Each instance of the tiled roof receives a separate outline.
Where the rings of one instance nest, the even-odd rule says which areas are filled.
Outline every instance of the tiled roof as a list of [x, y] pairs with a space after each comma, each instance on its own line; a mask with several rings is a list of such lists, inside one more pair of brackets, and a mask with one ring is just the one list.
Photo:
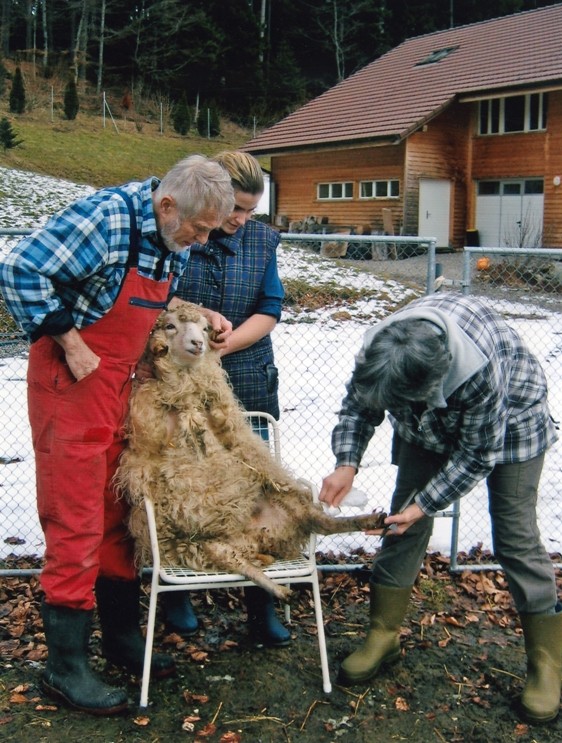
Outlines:
[[[408, 40], [264, 131], [244, 146], [244, 150], [265, 154], [331, 144], [404, 138], [445, 107], [457, 96], [487, 91], [501, 94], [502, 90], [549, 84], [562, 88], [562, 3], [552, 6], [416, 37]], [[434, 51], [448, 47], [457, 47], [440, 61], [430, 64], [418, 64]]]

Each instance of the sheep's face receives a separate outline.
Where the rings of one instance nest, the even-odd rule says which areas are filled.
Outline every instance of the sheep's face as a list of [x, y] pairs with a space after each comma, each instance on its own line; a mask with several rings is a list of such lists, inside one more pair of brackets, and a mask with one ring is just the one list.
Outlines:
[[179, 310], [165, 311], [159, 318], [150, 340], [150, 349], [156, 358], [168, 355], [173, 363], [181, 367], [189, 367], [194, 365], [205, 353], [208, 348], [208, 325], [206, 319], [200, 315], [196, 315]]

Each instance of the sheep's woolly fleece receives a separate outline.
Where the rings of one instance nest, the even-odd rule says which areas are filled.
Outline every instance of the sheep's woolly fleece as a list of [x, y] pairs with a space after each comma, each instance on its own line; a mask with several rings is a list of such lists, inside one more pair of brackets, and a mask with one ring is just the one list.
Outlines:
[[[186, 305], [160, 315], [148, 343], [146, 357], [153, 368], [154, 378], [137, 384], [131, 396], [127, 431], [128, 445], [123, 455], [116, 477], [118, 488], [126, 494], [132, 504], [130, 529], [137, 542], [140, 561], [148, 558], [150, 545], [144, 505], [145, 495], [153, 501], [164, 563], [179, 564], [202, 570], [221, 569], [241, 573], [272, 589], [250, 565], [271, 562], [276, 558], [293, 559], [298, 556], [313, 530], [326, 533], [381, 527], [381, 515], [368, 515], [336, 519], [324, 513], [320, 506], [311, 502], [311, 490], [275, 461], [261, 437], [254, 433], [235, 397], [216, 353], [196, 351], [189, 363], [178, 362], [178, 354], [186, 355], [185, 348], [202, 342], [193, 340], [193, 331], [205, 324], [195, 306]], [[190, 324], [191, 338], [178, 344], [179, 339], [186, 339]]]

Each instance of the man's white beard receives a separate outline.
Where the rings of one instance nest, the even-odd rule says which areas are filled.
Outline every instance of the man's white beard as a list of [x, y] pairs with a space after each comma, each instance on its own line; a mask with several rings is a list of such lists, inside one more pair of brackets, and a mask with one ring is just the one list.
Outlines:
[[187, 248], [179, 244], [173, 240], [172, 235], [180, 228], [181, 222], [178, 216], [173, 222], [168, 223], [161, 227], [160, 234], [165, 247], [171, 252], [177, 253], [186, 250]]

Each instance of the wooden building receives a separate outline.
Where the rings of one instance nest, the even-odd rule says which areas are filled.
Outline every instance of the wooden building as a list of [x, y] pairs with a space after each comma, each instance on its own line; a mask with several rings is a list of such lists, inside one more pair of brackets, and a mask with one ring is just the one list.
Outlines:
[[435, 236], [439, 247], [459, 249], [478, 238], [483, 246], [562, 246], [562, 4], [411, 38], [250, 140], [243, 148], [257, 156], [271, 157], [271, 219], [280, 225], [312, 215], [330, 224], [354, 227], [355, 233], [384, 231], [383, 214], [390, 215], [395, 234]]

